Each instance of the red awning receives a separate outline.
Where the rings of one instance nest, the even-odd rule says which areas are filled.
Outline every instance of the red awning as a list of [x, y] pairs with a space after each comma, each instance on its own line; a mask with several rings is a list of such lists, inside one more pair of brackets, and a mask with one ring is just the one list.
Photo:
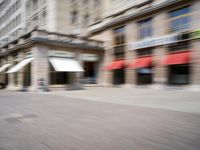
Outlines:
[[146, 57], [138, 58], [129, 64], [129, 68], [137, 68], [150, 67], [152, 64], [152, 57], [150, 56], [148, 57]]
[[182, 52], [180, 53], [169, 54], [164, 58], [163, 63], [165, 65], [172, 65], [181, 64], [185, 64], [189, 63], [190, 59], [190, 52]]
[[117, 60], [119, 61], [114, 61], [104, 69], [109, 70], [121, 69], [125, 67], [125, 61], [123, 60]]

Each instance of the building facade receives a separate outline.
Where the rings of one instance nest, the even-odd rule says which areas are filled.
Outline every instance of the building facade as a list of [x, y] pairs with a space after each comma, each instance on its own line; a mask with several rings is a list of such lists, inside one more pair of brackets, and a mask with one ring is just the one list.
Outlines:
[[104, 39], [106, 48], [104, 62], [104, 84], [109, 85], [123, 85], [127, 86], [142, 85], [168, 85], [179, 86], [181, 85], [195, 87], [199, 87], [200, 83], [200, 42], [199, 38], [200, 20], [200, 13], [199, 9], [200, 5], [200, 1], [196, 0], [187, 0], [183, 1], [177, 0], [138, 0], [132, 1], [124, 0], [122, 1], [115, 0], [111, 1], [106, 1], [104, 14], [101, 22], [90, 27], [90, 37], [94, 39]]
[[87, 30], [89, 25], [94, 24], [100, 21], [102, 13], [102, 4], [100, 0], [0, 0], [0, 37], [1, 45], [18, 38], [21, 35], [32, 30], [32, 29], [36, 28], [49, 31], [50, 32], [57, 32], [67, 34], [74, 34], [84, 36], [87, 34]]
[[103, 45], [102, 42], [95, 40], [90, 40], [85, 37], [89, 25], [99, 22], [101, 18], [101, 0], [0, 0], [0, 62], [0, 84], [6, 85], [8, 89], [24, 89], [37, 90], [41, 84], [45, 85], [47, 89], [58, 88], [65, 88], [66, 86], [75, 87], [76, 83], [95, 83], [99, 82], [101, 74], [99, 70], [102, 62]]
[[44, 30], [35, 29], [25, 34], [1, 48], [0, 57], [0, 83], [6, 84], [7, 89], [14, 90], [29, 90], [34, 91], [41, 90], [64, 89], [78, 89], [82, 87], [81, 85], [85, 83], [94, 83], [98, 82], [101, 78], [101, 74], [100, 70], [102, 63], [104, 50], [102, 46], [103, 44], [101, 41], [91, 40], [70, 35], [61, 34], [53, 32], [49, 32]]
[[1, 0], [0, 3], [0, 46], [14, 39], [15, 37], [23, 32], [22, 30], [24, 29], [26, 25], [25, 20], [25, 5], [23, 5], [25, 2], [25, 0]]

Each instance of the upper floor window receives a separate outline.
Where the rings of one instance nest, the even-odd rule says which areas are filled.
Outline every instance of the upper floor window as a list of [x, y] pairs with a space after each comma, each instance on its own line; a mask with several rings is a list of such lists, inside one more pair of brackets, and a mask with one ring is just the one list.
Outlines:
[[170, 20], [170, 30], [173, 31], [185, 30], [189, 28], [190, 27], [191, 17], [190, 19], [190, 14], [191, 10], [190, 7], [186, 7], [179, 9], [169, 12]]
[[77, 11], [73, 11], [72, 13], [71, 11], [71, 24], [75, 24], [76, 23], [78, 18], [78, 14]]
[[184, 42], [175, 43], [170, 45], [168, 50], [170, 51], [168, 52], [173, 52], [184, 51], [188, 51], [190, 48], [190, 43], [188, 41], [184, 41]]
[[125, 30], [125, 27], [121, 27], [114, 29], [114, 44], [116, 45], [120, 45], [125, 43], [125, 34], [124, 36], [125, 32], [124, 34]]
[[152, 52], [152, 48], [146, 48], [148, 49], [144, 48], [146, 49], [140, 49], [136, 51], [138, 57], [148, 56], [152, 55], [153, 51]]
[[88, 14], [84, 16], [84, 21], [83, 22], [84, 26], [87, 26], [89, 23], [89, 15]]
[[88, 0], [83, 0], [83, 4], [86, 5], [88, 5]]
[[100, 0], [94, 0], [94, 6], [97, 7], [98, 5], [98, 8], [100, 4]]
[[33, 0], [33, 10], [36, 10], [38, 7], [38, 0]]
[[146, 19], [138, 22], [138, 26], [139, 30], [138, 29], [139, 33], [139, 38], [142, 39], [147, 38], [152, 36], [152, 18], [148, 18], [150, 19]]
[[123, 26], [115, 29], [114, 30], [114, 55], [115, 59], [124, 59], [125, 45], [124, 46], [125, 42], [125, 27]]

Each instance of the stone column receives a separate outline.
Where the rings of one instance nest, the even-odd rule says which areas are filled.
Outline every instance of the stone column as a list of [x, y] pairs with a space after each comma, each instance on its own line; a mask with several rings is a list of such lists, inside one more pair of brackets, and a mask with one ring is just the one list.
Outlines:
[[191, 25], [192, 30], [199, 30], [200, 28], [200, 18], [199, 11], [200, 5], [200, 1], [195, 1], [195, 2], [192, 6], [192, 27]]
[[[165, 46], [159, 46], [154, 49], [154, 65], [153, 72], [154, 70], [153, 78], [154, 86], [159, 88], [164, 86], [166, 84], [167, 78], [167, 68], [161, 64], [161, 63], [163, 59], [166, 55], [167, 51], [167, 47]], [[161, 13], [156, 16], [155, 17], [153, 21], [154, 37], [159, 37], [164, 36], [168, 34], [169, 34], [169, 22], [168, 17], [166, 13]]]
[[[190, 77], [190, 81], [192, 89], [196, 90], [200, 90], [200, 40], [198, 39], [191, 41], [192, 53], [191, 58], [190, 68], [191, 72]], [[199, 13], [200, 1], [196, 1], [194, 6], [193, 4], [192, 7], [192, 22], [192, 29], [193, 31], [198, 30], [200, 29], [200, 17]]]
[[48, 89], [49, 81], [49, 68], [48, 51], [48, 47], [47, 47], [43, 45], [35, 45], [32, 49], [33, 57], [34, 59], [31, 64], [31, 90], [36, 91], [41, 90], [41, 86], [39, 85], [39, 81], [42, 79], [44, 82], [45, 86], [43, 86], [43, 89], [46, 90]]
[[106, 30], [104, 34], [103, 32], [102, 39], [106, 40], [105, 41], [104, 45], [105, 51], [103, 61], [104, 63], [102, 64], [103, 68], [102, 69], [103, 73], [102, 77], [103, 75], [103, 80], [102, 85], [109, 86], [110, 86], [114, 83], [112, 83], [113, 79], [113, 72], [109, 70], [106, 70], [105, 67], [109, 65], [113, 62], [114, 58], [113, 53], [113, 39], [112, 30], [108, 30], [107, 32]]
[[97, 74], [96, 78], [97, 76], [97, 84], [102, 85], [104, 81], [103, 80], [104, 65], [104, 61], [103, 63], [104, 59], [104, 53], [100, 54], [98, 54], [98, 59], [99, 57], [98, 62], [98, 64], [96, 64], [97, 67], [96, 72], [97, 70], [96, 76]]
[[[23, 89], [23, 80], [24, 72], [24, 68], [23, 68], [19, 70], [18, 73], [18, 87], [21, 89]], [[19, 61], [22, 61], [24, 58], [24, 53], [22, 52], [20, 52], [18, 56], [19, 57]], [[26, 67], [26, 66], [25, 65], [25, 67]]]
[[[70, 80], [73, 82], [70, 82], [70, 84], [68, 88], [71, 89], [75, 90], [77, 89], [81, 89], [82, 87], [81, 79], [83, 75], [83, 72], [72, 72], [74, 73], [70, 73]], [[83, 69], [83, 63], [81, 57], [81, 53], [80, 51], [76, 51], [75, 56], [75, 61], [76, 59]]]
[[[8, 84], [7, 89], [11, 90], [14, 89], [15, 85], [14, 87], [14, 74], [13, 73], [9, 73], [8, 76]], [[14, 60], [14, 57], [13, 56], [9, 56], [8, 59], [8, 63], [13, 64]], [[13, 67], [13, 66], [14, 65], [10, 66]]]
[[167, 79], [167, 70], [166, 66], [162, 65], [163, 58], [166, 56], [166, 47], [156, 47], [154, 50], [154, 60], [153, 64], [154, 62], [153, 66], [154, 64], [153, 74], [154, 72], [153, 77], [153, 82], [155, 87], [164, 87], [162, 86], [166, 85]]
[[198, 89], [200, 90], [200, 40], [195, 40], [197, 41], [192, 41], [192, 48], [191, 63], [190, 62], [191, 66], [190, 64], [191, 70], [190, 68], [191, 72], [190, 77], [191, 85], [193, 88]]
[[[130, 46], [132, 42], [133, 43], [137, 41], [137, 24], [135, 22], [131, 22], [131, 23], [127, 25], [126, 29], [126, 33], [124, 34], [126, 34], [127, 46], [125, 48], [126, 52], [125, 50], [125, 61], [128, 63], [130, 63], [135, 60], [136, 56], [136, 51]], [[134, 86], [136, 83], [136, 70], [132, 68], [127, 68], [125, 72], [126, 87], [127, 86]]]

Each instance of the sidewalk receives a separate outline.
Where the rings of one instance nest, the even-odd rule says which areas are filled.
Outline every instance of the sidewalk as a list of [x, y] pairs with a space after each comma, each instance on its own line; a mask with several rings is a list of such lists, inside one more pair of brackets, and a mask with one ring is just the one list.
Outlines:
[[48, 93], [44, 93], [46, 94], [75, 98], [86, 100], [89, 100], [109, 103], [113, 103], [127, 105], [134, 105], [144, 107], [149, 107], [162, 109], [166, 109], [184, 112], [196, 113], [200, 113], [200, 102], [199, 98], [200, 96], [200, 92], [172, 89], [161, 89], [139, 88], [124, 88], [102, 87], [86, 87], [82, 90], [66, 91], [52, 91]]

